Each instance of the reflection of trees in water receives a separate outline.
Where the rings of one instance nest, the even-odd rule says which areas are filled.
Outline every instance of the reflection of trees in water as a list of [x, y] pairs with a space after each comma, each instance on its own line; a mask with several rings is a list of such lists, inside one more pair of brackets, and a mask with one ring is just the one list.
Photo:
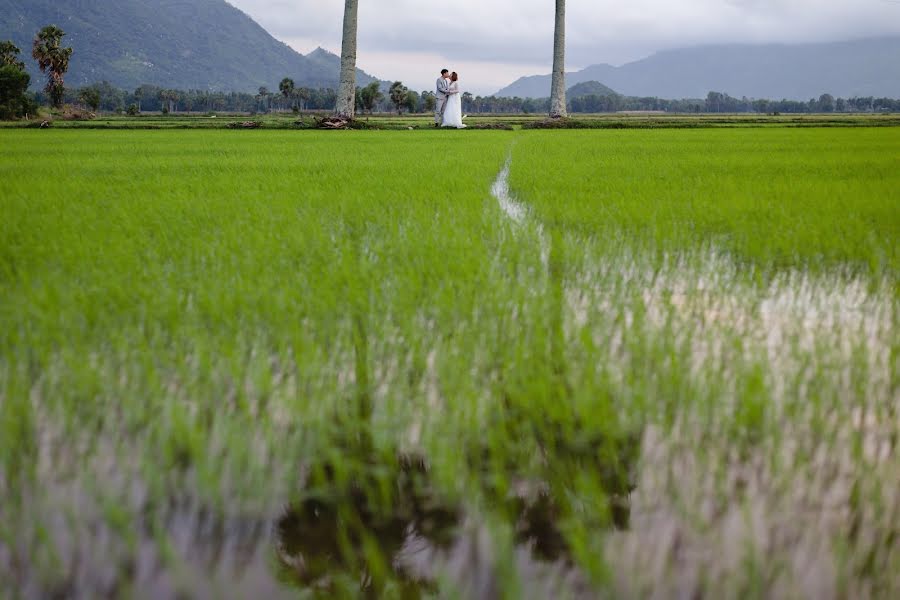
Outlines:
[[408, 593], [430, 586], [398, 558], [405, 545], [412, 542], [425, 543], [431, 548], [448, 548], [453, 541], [453, 532], [461, 519], [457, 507], [441, 502], [430, 492], [423, 465], [405, 463], [398, 468], [392, 491], [384, 490], [375, 477], [363, 482], [337, 483], [332, 473], [326, 468], [324, 485], [285, 512], [276, 523], [278, 554], [283, 574], [301, 586], [328, 591], [342, 579], [355, 583], [370, 593], [376, 593], [390, 581], [395, 582]]
[[[474, 579], [478, 597], [489, 597], [502, 587], [490, 556], [488, 529], [469, 512], [469, 505], [443, 497], [432, 483], [424, 460], [402, 457], [392, 466], [365, 461], [367, 469], [361, 476], [342, 480], [328, 464], [311, 477], [305, 498], [288, 508], [275, 524], [277, 554], [283, 578], [324, 595], [360, 590], [373, 598], [386, 591], [413, 599], [435, 590], [441, 565], [455, 564], [461, 576]], [[515, 544], [535, 562], [572, 564], [569, 545], [559, 526], [570, 510], [571, 482], [577, 473], [592, 473], [608, 497], [606, 510], [585, 526], [627, 527], [629, 515], [630, 470], [637, 453], [636, 438], [568, 437], [579, 441], [564, 444], [558, 435], [542, 444], [544, 471], [540, 480], [518, 482], [511, 491], [501, 492], [495, 488], [491, 470], [499, 468], [514, 482], [517, 467], [514, 454], [503, 456], [501, 465], [495, 452], [484, 446], [468, 451], [469, 461], [481, 478], [481, 492], [490, 512], [480, 519], [501, 519], [513, 528]], [[350, 451], [348, 460], [360, 455]]]

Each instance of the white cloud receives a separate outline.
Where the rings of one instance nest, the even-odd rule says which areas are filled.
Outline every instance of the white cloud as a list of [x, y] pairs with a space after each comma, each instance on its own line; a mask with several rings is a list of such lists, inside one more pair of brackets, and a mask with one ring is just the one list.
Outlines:
[[[598, 63], [622, 64], [662, 49], [723, 42], [798, 42], [831, 41], [900, 33], [900, 4], [891, 0], [568, 0], [568, 64], [571, 69]], [[464, 0], [430, 3], [419, 0], [360, 0], [359, 66], [381, 78], [399, 78], [415, 89], [429, 89], [437, 71], [444, 65], [459, 71], [468, 89], [478, 93], [491, 93], [523, 75], [550, 72], [554, 2], [550, 0]], [[334, 0], [229, 0], [276, 36], [303, 53], [320, 46], [339, 52], [343, 2]]]

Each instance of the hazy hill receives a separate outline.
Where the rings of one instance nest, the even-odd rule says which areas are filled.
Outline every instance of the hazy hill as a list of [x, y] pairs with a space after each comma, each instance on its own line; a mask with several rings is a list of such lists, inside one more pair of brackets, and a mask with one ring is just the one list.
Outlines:
[[[42, 81], [30, 56], [31, 43], [36, 32], [46, 24], [56, 24], [66, 31], [65, 43], [74, 48], [67, 84], [77, 86], [103, 80], [128, 90], [145, 83], [172, 88], [224, 91], [255, 91], [262, 85], [274, 90], [283, 77], [291, 76], [299, 87], [337, 87], [339, 58], [321, 49], [306, 57], [275, 39], [248, 16], [223, 0], [0, 0], [0, 39], [12, 39], [22, 50], [34, 81]], [[360, 70], [357, 83], [364, 85], [375, 80]]]
[[[900, 36], [846, 42], [799, 45], [729, 45], [690, 48], [660, 52], [641, 60], [618, 67], [602, 64], [589, 67], [581, 71], [567, 74], [567, 85], [590, 81], [601, 81], [625, 95], [670, 98], [704, 98], [709, 91], [721, 91], [737, 97], [807, 100], [827, 92], [842, 97], [863, 96], [900, 97]], [[528, 76], [497, 92], [496, 96], [541, 98], [549, 96], [551, 76]]]
[[601, 96], [616, 95], [616, 92], [610, 88], [597, 81], [585, 81], [587, 82], [578, 83], [567, 90], [567, 98], [577, 98], [590, 95]]
[[[341, 57], [320, 47], [307, 55], [305, 58], [318, 68], [323, 69], [328, 72], [338, 73], [340, 69]], [[364, 82], [369, 84], [369, 81]]]

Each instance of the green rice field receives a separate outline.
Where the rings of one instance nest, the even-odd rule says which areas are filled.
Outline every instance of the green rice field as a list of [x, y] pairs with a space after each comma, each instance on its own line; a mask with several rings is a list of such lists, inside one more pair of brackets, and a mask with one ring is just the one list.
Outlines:
[[900, 585], [900, 127], [745, 127], [722, 129], [547, 131], [198, 131], [0, 130], [0, 598], [770, 598], [897, 598]]

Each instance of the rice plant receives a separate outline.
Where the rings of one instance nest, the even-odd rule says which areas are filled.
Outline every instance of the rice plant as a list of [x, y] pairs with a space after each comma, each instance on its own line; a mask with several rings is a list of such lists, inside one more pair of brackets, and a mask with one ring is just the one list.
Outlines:
[[893, 597], [900, 591], [897, 320], [900, 136], [894, 128], [667, 131], [383, 132], [195, 131], [0, 131], [0, 596], [47, 597], [297, 596], [446, 597], [746, 596]]

